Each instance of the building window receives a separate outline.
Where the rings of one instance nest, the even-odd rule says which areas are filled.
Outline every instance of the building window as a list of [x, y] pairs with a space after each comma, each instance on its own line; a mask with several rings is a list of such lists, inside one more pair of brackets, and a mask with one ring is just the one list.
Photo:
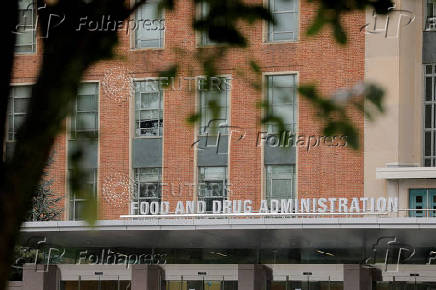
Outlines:
[[295, 177], [296, 177], [294, 165], [271, 165], [266, 167], [266, 183], [265, 181], [266, 189], [266, 199], [278, 199], [276, 200], [284, 199], [288, 199], [295, 198]]
[[20, 53], [31, 53], [35, 52], [36, 48], [36, 18], [35, 3], [31, 0], [18, 0], [18, 23], [16, 33], [16, 39], [15, 52]]
[[436, 166], [436, 98], [435, 94], [436, 88], [436, 65], [425, 65], [425, 86], [424, 109], [424, 166], [428, 167], [432, 167]]
[[227, 199], [227, 167], [199, 167], [199, 185], [198, 200], [206, 202], [206, 212], [212, 212], [213, 208], [213, 201], [215, 200], [222, 201]]
[[269, 7], [272, 14], [276, 21], [275, 26], [271, 23], [268, 24], [268, 38], [267, 38], [269, 42], [290, 41], [295, 41], [298, 39], [299, 19], [298, 7], [299, 5], [298, 0], [269, 0]]
[[78, 89], [78, 93], [73, 105], [73, 111], [70, 117], [70, 125], [68, 147], [68, 168], [71, 174], [73, 167], [73, 155], [80, 150], [82, 156], [79, 163], [77, 164], [84, 175], [83, 180], [83, 186], [80, 192], [76, 192], [70, 187], [69, 193], [70, 207], [69, 216], [71, 220], [80, 220], [84, 219], [84, 209], [87, 198], [92, 197], [96, 198], [97, 190], [98, 145], [97, 143], [98, 133], [98, 110], [99, 88], [98, 83], [82, 83]]
[[[142, 202], [160, 202], [162, 197], [161, 194], [162, 189], [161, 186], [161, 168], [137, 168], [134, 172], [135, 185], [134, 186], [134, 201], [139, 203]], [[137, 211], [135, 214], [139, 214]]]
[[[229, 82], [230, 84], [230, 79], [225, 78], [213, 79], [215, 80], [203, 79], [199, 79], [198, 87], [200, 100], [199, 99], [200, 107], [200, 135], [204, 135], [213, 133], [212, 127], [217, 128], [220, 133], [227, 133], [228, 125], [228, 105], [230, 89]], [[205, 85], [202, 85], [203, 80]]]
[[23, 122], [25, 118], [27, 113], [27, 109], [30, 101], [31, 93], [31, 86], [12, 86], [10, 90], [10, 95], [8, 111], [8, 133], [7, 135], [8, 141], [15, 141], [17, 131]]
[[81, 220], [85, 219], [85, 204], [87, 200], [87, 197], [92, 196], [96, 199], [97, 189], [97, 169], [93, 168], [94, 169], [87, 169], [84, 176], [83, 194], [75, 193], [70, 189], [70, 220]]
[[142, 5], [136, 10], [135, 19], [135, 42], [134, 47], [138, 49], [145, 48], [163, 48], [164, 38], [163, 13], [159, 9], [159, 1], [146, 1], [148, 2]]
[[427, 1], [426, 10], [426, 25], [425, 27], [427, 31], [436, 31], [436, 1], [434, 0], [425, 0]]
[[98, 83], [83, 83], [79, 88], [77, 97], [75, 101], [73, 109], [73, 113], [71, 117], [70, 130], [70, 135], [73, 140], [80, 136], [93, 137], [97, 137], [98, 131]]
[[412, 211], [409, 212], [409, 216], [414, 217], [422, 217], [429, 216], [433, 217], [436, 216], [436, 189], [410, 189], [409, 196], [409, 207]]
[[[290, 74], [288, 75], [275, 75], [267, 76], [267, 95], [268, 109], [266, 113], [266, 117], [271, 116], [279, 118], [283, 122], [284, 130], [295, 132], [297, 120], [296, 113], [296, 94], [297, 90], [296, 85], [296, 74]], [[280, 133], [280, 124], [277, 122], [268, 121], [266, 125], [268, 133]]]
[[145, 81], [135, 82], [135, 131], [137, 137], [144, 136], [162, 136], [163, 132], [163, 96], [162, 91], [152, 84], [155, 82]]
[[[201, 31], [200, 40], [200, 45], [203, 46], [207, 46], [216, 45], [216, 42], [215, 42], [209, 39], [208, 31]], [[209, 4], [206, 2], [201, 2], [199, 8], [200, 6], [200, 15], [201, 19], [205, 19], [208, 16], [209, 12]]]

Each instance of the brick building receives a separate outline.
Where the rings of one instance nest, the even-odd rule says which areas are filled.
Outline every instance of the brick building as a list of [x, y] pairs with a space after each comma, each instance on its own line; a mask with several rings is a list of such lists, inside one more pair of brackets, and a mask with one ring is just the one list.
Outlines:
[[[419, 227], [420, 220], [379, 220], [379, 215], [396, 208], [410, 208], [404, 197], [393, 194], [375, 179], [375, 164], [382, 159], [367, 136], [374, 142], [383, 133], [365, 120], [359, 112], [350, 111], [354, 124], [360, 130], [363, 147], [360, 151], [351, 150], [343, 136], [324, 136], [315, 109], [295, 90], [299, 84], [315, 83], [323, 95], [330, 96], [340, 89], [351, 87], [362, 81], [375, 79], [390, 88], [394, 79], [403, 77], [401, 68], [384, 76], [386, 61], [393, 67], [413, 54], [415, 58], [410, 65], [422, 70], [424, 46], [434, 46], [434, 40], [422, 41], [422, 35], [436, 33], [430, 28], [434, 14], [431, 0], [396, 2], [416, 14], [417, 19], [396, 38], [387, 40], [361, 29], [372, 20], [371, 12], [347, 14], [343, 20], [349, 42], [345, 47], [336, 43], [329, 28], [313, 38], [304, 35], [316, 12], [316, 4], [301, 0], [270, 0], [265, 2], [279, 19], [277, 27], [267, 23], [240, 24], [250, 44], [246, 49], [232, 48], [219, 60], [217, 77], [206, 79], [199, 59], [219, 53], [222, 48], [191, 28], [192, 15], [207, 13], [207, 7], [194, 7], [190, 1], [178, 1], [174, 10], [157, 13], [153, 3], [139, 9], [128, 23], [135, 26], [142, 20], [152, 20], [139, 27], [127, 27], [119, 32], [120, 40], [115, 59], [98, 63], [86, 72], [76, 101], [74, 114], [65, 121], [65, 131], [57, 139], [49, 172], [53, 191], [63, 198], [59, 205], [63, 210], [63, 217], [55, 223], [29, 222], [23, 226], [23, 237], [30, 239], [36, 233], [58, 247], [69, 249], [62, 264], [45, 268], [41, 273], [27, 264], [23, 269], [23, 282], [11, 282], [11, 289], [29, 289], [25, 281], [40, 279], [51, 285], [41, 289], [57, 289], [51, 281], [63, 289], [109, 289], [115, 285], [120, 289], [234, 289], [297, 289], [311, 286], [317, 289], [371, 289], [371, 271], [359, 265], [379, 237], [392, 236], [413, 239], [414, 234], [403, 229]], [[31, 85], [35, 82], [43, 51], [37, 33], [31, 28], [19, 35], [13, 74], [7, 150], [13, 151], [14, 132], [25, 114], [23, 109]], [[81, 164], [89, 174], [84, 181], [98, 200], [98, 225], [92, 230], [81, 222], [84, 198], [69, 189], [68, 175], [72, 166], [71, 155], [77, 147], [83, 148], [85, 153]], [[294, 146], [282, 146], [277, 124], [261, 124], [260, 120], [270, 112], [283, 118], [285, 129], [302, 139]], [[90, 256], [117, 248], [112, 253], [114, 261], [100, 257], [100, 263], [92, 263]], [[174, 65], [178, 65], [177, 76], [167, 79], [160, 77], [160, 72]], [[414, 70], [416, 80], [400, 84], [414, 86], [413, 93], [419, 94], [424, 86]], [[283, 214], [281, 200], [292, 200], [293, 210]], [[188, 124], [187, 118], [198, 111], [202, 115], [196, 124]], [[207, 105], [211, 99], [220, 107], [219, 115], [214, 114]], [[147, 213], [165, 208], [169, 208], [160, 219]], [[128, 268], [117, 260], [120, 253], [128, 255]], [[84, 19], [82, 29], [93, 29], [95, 24]], [[378, 280], [392, 281], [394, 275], [384, 273]], [[216, 81], [220, 89], [214, 92], [206, 84]], [[23, 0], [20, 7], [28, 12], [31, 2]], [[258, 104], [267, 100], [270, 109], [261, 109]], [[426, 270], [405, 267], [401, 273]], [[281, 203], [275, 216], [273, 199]], [[254, 61], [259, 65], [261, 74], [251, 68]], [[435, 63], [434, 53], [428, 52], [430, 63]], [[81, 142], [83, 132], [93, 137]], [[415, 48], [406, 46], [411, 41], [418, 43]], [[176, 212], [181, 201], [185, 211]], [[190, 201], [195, 209], [192, 213], [187, 207]], [[148, 255], [147, 261], [141, 261], [140, 254]], [[396, 138], [388, 133], [387, 143]], [[250, 212], [245, 211], [246, 204], [252, 206]], [[389, 110], [385, 118], [394, 118]], [[263, 201], [268, 209], [262, 213]], [[412, 132], [421, 126], [418, 121]], [[226, 200], [242, 202], [229, 204]], [[426, 72], [433, 77], [431, 68]], [[342, 214], [349, 218], [341, 220]]]

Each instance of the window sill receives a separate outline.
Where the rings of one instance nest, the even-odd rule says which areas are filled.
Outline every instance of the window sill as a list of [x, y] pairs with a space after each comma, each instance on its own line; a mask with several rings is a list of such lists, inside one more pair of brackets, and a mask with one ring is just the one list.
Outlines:
[[399, 167], [385, 167], [376, 169], [376, 179], [417, 179], [436, 178], [436, 167], [422, 167], [404, 166]]
[[129, 52], [138, 52], [155, 51], [164, 51], [165, 49], [165, 47], [151, 47], [147, 48], [130, 48]]
[[296, 44], [300, 42], [299, 38], [298, 40], [290, 40], [274, 41], [263, 41], [263, 44], [267, 45], [282, 44]]
[[158, 139], [164, 137], [162, 136], [135, 136], [134, 139]]

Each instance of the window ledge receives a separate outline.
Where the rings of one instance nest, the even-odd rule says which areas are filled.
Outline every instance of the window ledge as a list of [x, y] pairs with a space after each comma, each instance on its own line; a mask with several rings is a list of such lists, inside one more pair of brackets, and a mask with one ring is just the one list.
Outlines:
[[389, 166], [381, 168], [376, 168], [376, 179], [419, 179], [432, 178], [436, 178], [436, 167], [426, 167], [408, 166], [404, 166], [393, 167], [389, 167]]

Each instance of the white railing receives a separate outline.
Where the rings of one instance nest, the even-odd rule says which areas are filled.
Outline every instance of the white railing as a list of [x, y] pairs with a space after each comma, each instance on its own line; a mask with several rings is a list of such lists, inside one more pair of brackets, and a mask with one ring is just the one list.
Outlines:
[[[356, 218], [371, 217], [389, 217], [393, 218], [402, 217], [431, 218], [436, 217], [436, 209], [400, 209], [395, 212], [355, 212], [351, 213], [347, 212], [326, 212], [322, 213], [318, 212], [286, 213], [260, 213], [256, 212], [244, 213], [216, 213], [188, 214], [177, 214], [173, 213], [167, 214], [145, 215], [121, 215], [120, 218], [133, 220], [136, 219], [144, 220], [167, 219], [233, 219], [248, 218], [246, 219], [267, 218], [341, 218], [352, 217]], [[414, 212], [424, 212], [424, 217], [416, 217]]]

